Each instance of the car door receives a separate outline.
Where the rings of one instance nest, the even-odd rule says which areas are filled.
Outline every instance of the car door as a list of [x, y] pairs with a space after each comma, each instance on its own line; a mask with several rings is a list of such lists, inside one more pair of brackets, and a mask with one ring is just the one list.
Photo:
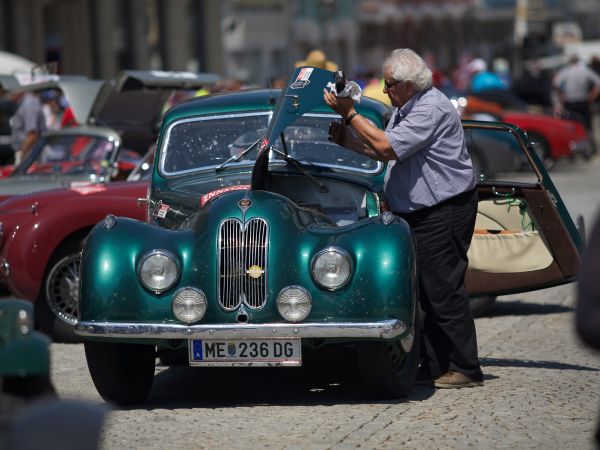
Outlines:
[[[539, 289], [574, 281], [577, 273], [583, 241], [551, 179], [524, 133], [516, 126], [495, 122], [462, 121], [468, 150], [476, 158], [484, 154], [488, 161], [477, 169], [479, 201], [475, 230], [469, 252], [469, 266], [466, 277], [467, 288], [471, 296], [500, 295]], [[522, 163], [520, 170], [486, 171], [485, 167], [502, 167], [498, 162], [516, 155]]]

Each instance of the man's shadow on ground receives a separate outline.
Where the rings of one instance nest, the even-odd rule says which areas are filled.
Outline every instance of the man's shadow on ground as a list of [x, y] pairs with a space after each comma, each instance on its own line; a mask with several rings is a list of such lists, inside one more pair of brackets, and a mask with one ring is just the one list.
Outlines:
[[557, 304], [544, 304], [528, 302], [523, 300], [504, 300], [501, 298], [494, 303], [486, 313], [480, 317], [488, 318], [506, 316], [517, 316], [536, 315], [555, 314], [574, 311], [574, 307]]

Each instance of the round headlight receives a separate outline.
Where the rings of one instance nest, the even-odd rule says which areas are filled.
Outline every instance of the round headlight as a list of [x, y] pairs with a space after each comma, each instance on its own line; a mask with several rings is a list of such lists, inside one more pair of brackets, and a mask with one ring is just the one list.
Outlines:
[[157, 293], [164, 291], [171, 287], [175, 282], [179, 276], [178, 267], [175, 256], [169, 252], [162, 250], [155, 250], [143, 256], [139, 264], [139, 276], [142, 283], [146, 288]]
[[311, 297], [307, 290], [299, 286], [288, 286], [280, 291], [277, 297], [277, 307], [279, 312], [283, 318], [291, 322], [298, 322], [304, 320], [311, 311], [312, 303]]
[[312, 265], [312, 274], [315, 282], [324, 288], [331, 290], [335, 290], [340, 288], [348, 282], [352, 273], [352, 261], [349, 254], [340, 248], [336, 247], [329, 247], [321, 251], [313, 258]]
[[192, 323], [201, 319], [205, 314], [207, 307], [207, 300], [205, 295], [201, 290], [194, 288], [183, 288], [176, 293], [172, 302], [172, 309], [175, 316], [184, 323]]

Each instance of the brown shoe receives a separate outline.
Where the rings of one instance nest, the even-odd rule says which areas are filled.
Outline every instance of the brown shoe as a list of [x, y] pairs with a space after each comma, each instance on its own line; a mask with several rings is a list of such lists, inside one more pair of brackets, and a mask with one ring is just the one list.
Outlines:
[[474, 387], [483, 385], [483, 381], [476, 381], [471, 379], [462, 373], [450, 370], [446, 373], [438, 378], [434, 382], [434, 386], [437, 388], [455, 388]]

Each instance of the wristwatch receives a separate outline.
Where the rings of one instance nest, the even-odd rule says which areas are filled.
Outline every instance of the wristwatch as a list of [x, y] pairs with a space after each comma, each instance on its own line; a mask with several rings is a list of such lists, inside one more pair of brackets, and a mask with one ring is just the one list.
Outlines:
[[349, 115], [347, 119], [345, 121], [345, 125], [348, 126], [349, 126], [351, 122], [359, 113], [355, 111], [353, 113]]

